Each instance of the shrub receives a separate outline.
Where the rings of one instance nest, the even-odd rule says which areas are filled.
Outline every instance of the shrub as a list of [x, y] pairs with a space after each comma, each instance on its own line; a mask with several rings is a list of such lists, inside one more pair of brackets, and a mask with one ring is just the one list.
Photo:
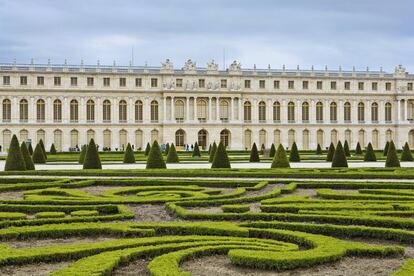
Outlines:
[[360, 143], [358, 142], [356, 146], [355, 153], [357, 155], [361, 155], [362, 153], [362, 151]]
[[83, 145], [81, 148], [81, 150], [78, 162], [79, 164], [83, 164], [84, 162], [84, 161], [86, 154], [87, 149], [87, 145]]
[[31, 142], [28, 147], [29, 154], [32, 155], [33, 155], [33, 151], [34, 153], [33, 148]]
[[168, 154], [170, 148], [170, 144], [168, 142], [165, 147], [165, 155], [169, 155]]
[[335, 147], [332, 142], [331, 142], [329, 147], [326, 159], [326, 161], [331, 162], [332, 162], [335, 150]]
[[290, 162], [300, 162], [300, 157], [296, 143], [297, 142], [293, 142], [290, 152], [289, 159]]
[[322, 155], [323, 154], [322, 149], [320, 145], [321, 144], [317, 144], [316, 154], [318, 155]]
[[166, 163], [179, 163], [179, 160], [174, 143], [171, 143], [171, 145], [168, 152]]
[[54, 143], [52, 143], [50, 149], [49, 153], [53, 155], [57, 154], [57, 153]]
[[400, 162], [399, 162], [397, 154], [394, 143], [392, 140], [389, 144], [387, 155], [387, 158], [385, 163], [385, 167], [400, 167]]
[[208, 153], [210, 156], [211, 148], [212, 147], [211, 144], [209, 144]]
[[348, 157], [352, 156], [351, 155], [348, 142], [349, 141], [345, 140], [344, 145], [344, 151], [346, 156]]
[[271, 165], [271, 168], [289, 168], [290, 166], [284, 147], [281, 145], [283, 144], [279, 144]]
[[253, 143], [253, 145], [251, 149], [250, 155], [249, 162], [260, 162], [260, 159], [258, 151], [256, 144], [257, 143]]
[[41, 149], [44, 155], [45, 159], [46, 161], [47, 159], [47, 154], [45, 148], [44, 143], [42, 139], [40, 139], [39, 143], [41, 147]]
[[31, 157], [29, 153], [25, 142], [22, 142], [21, 146], [20, 147], [21, 152], [23, 157], [24, 163], [25, 161], [25, 166], [26, 170], [35, 170], [35, 167]]
[[45, 164], [46, 162], [46, 160], [42, 150], [41, 147], [40, 143], [39, 142], [36, 146], [32, 157], [34, 165], [35, 164]]
[[147, 160], [146, 167], [148, 169], [155, 169], [159, 168], [160, 169], [164, 169], [166, 168], [166, 164], [162, 156], [160, 148], [158, 142], [155, 140], [152, 146], [150, 149]]
[[333, 158], [332, 163], [332, 167], [348, 167], [348, 165], [346, 157], [344, 150], [340, 141], [338, 141], [337, 147], [336, 147]]
[[87, 148], [84, 161], [83, 164], [83, 169], [102, 169], [102, 167], [99, 155], [94, 139], [91, 139]]
[[408, 143], [406, 142], [403, 148], [402, 154], [401, 157], [401, 161], [413, 161], [413, 157], [410, 150]]
[[16, 136], [17, 135], [13, 135], [9, 148], [4, 170], [7, 171], [22, 171], [26, 170], [25, 162], [20, 148], [18, 140]]
[[192, 155], [192, 157], [201, 157], [201, 155], [198, 144], [196, 141], [194, 147]]
[[373, 161], [373, 162], [377, 161], [376, 156], [371, 143], [369, 142], [367, 147], [366, 152], [364, 156], [364, 161], [366, 162]]
[[39, 212], [35, 214], [36, 218], [40, 219], [53, 218], [64, 218], [66, 214], [63, 212]]
[[128, 143], [124, 154], [123, 163], [130, 164], [136, 163], [135, 162], [135, 158], [134, 153], [130, 144], [131, 143]]
[[230, 162], [225, 148], [223, 143], [221, 142], [220, 142], [214, 155], [214, 157], [211, 168], [231, 168]]
[[274, 157], [274, 156], [276, 152], [275, 146], [273, 142], [272, 144], [269, 152], [269, 157]]
[[145, 156], [148, 156], [150, 152], [151, 148], [150, 143], [148, 142], [145, 149], [145, 154], [144, 152]]
[[217, 150], [217, 144], [214, 142], [212, 147], [211, 147], [209, 159], [209, 162], [213, 162], [215, 154]]
[[383, 155], [383, 156], [387, 156], [388, 151], [389, 147], [389, 141], [387, 141], [384, 148]]

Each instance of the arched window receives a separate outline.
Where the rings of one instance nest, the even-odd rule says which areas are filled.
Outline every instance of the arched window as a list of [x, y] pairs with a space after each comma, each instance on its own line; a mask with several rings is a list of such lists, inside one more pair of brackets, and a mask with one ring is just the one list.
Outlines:
[[79, 122], [78, 121], [79, 117], [78, 116], [78, 101], [74, 99], [70, 101], [70, 122], [73, 123]]
[[205, 149], [207, 145], [208, 141], [207, 142], [208, 136], [208, 134], [206, 130], [203, 129], [198, 132], [198, 145], [203, 149]]
[[6, 129], [6, 130], [3, 131], [3, 149], [6, 153], [8, 151], [11, 141], [11, 131]]
[[336, 146], [338, 143], [338, 132], [336, 130], [332, 130], [331, 133], [331, 142]]
[[2, 117], [3, 122], [10, 122], [11, 120], [11, 101], [8, 99], [4, 99], [2, 104], [3, 112], [3, 119]]
[[316, 105], [316, 121], [318, 122], [322, 122], [323, 120], [323, 106], [322, 102], [318, 102]]
[[295, 122], [295, 104], [293, 102], [289, 102], [288, 105], [288, 122], [292, 123]]
[[123, 123], [127, 121], [127, 102], [125, 100], [121, 100], [119, 103], [119, 122], [121, 122]]
[[244, 148], [248, 150], [250, 150], [252, 146], [252, 134], [251, 130], [247, 129], [246, 131], [245, 129], [244, 136]]
[[281, 118], [281, 108], [280, 103], [276, 101], [275, 103], [274, 101], [273, 108], [273, 121], [276, 122], [280, 122]]
[[345, 130], [345, 141], [347, 141], [350, 148], [352, 145], [352, 131], [350, 129], [346, 129], [348, 130]]
[[[248, 101], [247, 100], [244, 104], [244, 121], [247, 122], [251, 122], [252, 119], [251, 114], [251, 103]], [[250, 150], [250, 147], [249, 148]]]
[[[95, 120], [95, 104], [93, 100], [89, 99], [87, 102], [86, 113], [87, 118], [87, 122], [94, 122]], [[89, 140], [88, 141], [89, 143]]]
[[62, 151], [62, 131], [58, 129], [53, 132], [54, 136], [54, 144], [57, 151]]
[[37, 143], [41, 143], [40, 142], [41, 139], [45, 145], [46, 142], [45, 131], [42, 129], [38, 130], [36, 133]]
[[259, 145], [257, 146], [261, 147], [258, 149], [264, 148], [262, 147], [266, 147], [266, 131], [263, 129], [259, 131]]
[[[91, 140], [92, 139], [96, 140], [95, 139], [95, 131], [91, 129], [90, 128], [87, 132], [87, 137], [86, 144], [88, 144]], [[96, 144], [96, 141], [95, 142]]]
[[20, 142], [23, 142], [28, 140], [28, 131], [24, 129], [19, 132], [20, 136]]
[[292, 145], [295, 141], [296, 139], [295, 134], [295, 130], [291, 129], [288, 132], [288, 146], [290, 150], [292, 146]]
[[391, 103], [387, 102], [385, 105], [385, 121], [389, 123], [390, 122], [392, 121], [392, 108]]
[[127, 136], [128, 138], [128, 134], [126, 130], [123, 129], [119, 131], [119, 148], [123, 150], [125, 150], [127, 146], [128, 141]]
[[344, 121], [348, 123], [351, 122], [351, 104], [349, 102], [345, 102], [344, 107]]
[[28, 101], [26, 99], [22, 99], [20, 102], [20, 122], [27, 122], [28, 120]]
[[111, 120], [111, 102], [108, 100], [104, 100], [103, 105], [103, 122], [110, 122]]
[[45, 120], [45, 103], [43, 99], [39, 99], [36, 104], [37, 110], [37, 122], [44, 122]]
[[103, 131], [103, 148], [107, 150], [110, 150], [111, 148], [111, 142], [112, 138], [111, 135], [111, 131], [107, 129]]
[[372, 102], [371, 109], [371, 119], [373, 123], [379, 122], [378, 121], [378, 105], [375, 101], [373, 104]]
[[175, 105], [174, 107], [175, 117], [176, 121], [181, 122], [183, 122], [185, 117], [184, 115], [185, 111], [184, 104], [183, 100], [176, 100], [174, 104]]
[[70, 138], [71, 136], [70, 142], [71, 140], [70, 146], [71, 148], [75, 148], [77, 145], [79, 148], [79, 134], [77, 130], [72, 130], [70, 133]]
[[335, 102], [331, 102], [330, 105], [330, 119], [331, 123], [337, 122], [337, 104]]
[[266, 105], [264, 101], [261, 101], [259, 104], [259, 122], [265, 122], [266, 120]]
[[155, 130], [155, 129], [151, 131], [151, 144], [155, 141], [159, 141], [158, 130]]
[[151, 122], [158, 122], [159, 118], [158, 109], [158, 102], [154, 100], [151, 103]]
[[324, 148], [325, 144], [324, 146], [324, 131], [320, 129], [317, 132], [317, 144], [318, 144], [322, 147], [320, 148]]
[[135, 103], [135, 122], [142, 122], [143, 120], [143, 104], [141, 100], [137, 100]]
[[175, 136], [175, 145], [178, 147], [183, 147], [185, 143], [185, 134], [184, 130], [180, 129], [176, 131]]
[[135, 133], [135, 145], [137, 150], [142, 150], [143, 146], [143, 134], [142, 130], [136, 130]]
[[220, 140], [226, 148], [229, 147], [230, 147], [231, 138], [230, 135], [230, 131], [226, 129], [225, 129], [220, 132]]
[[359, 129], [358, 136], [358, 142], [359, 142], [361, 147], [364, 148], [365, 146], [365, 132], [362, 128], [360, 131]]
[[309, 130], [305, 129], [305, 131], [304, 129], [302, 135], [303, 140], [302, 145], [303, 150], [309, 150], [309, 146], [310, 138]]
[[207, 102], [206, 100], [200, 99], [201, 100], [197, 100], [197, 117], [199, 121], [201, 121], [205, 122], [207, 119], [207, 115], [208, 111]]
[[391, 130], [389, 128], [386, 132], [386, 141], [391, 142], [393, 139], [393, 134]]
[[374, 149], [378, 149], [379, 147], [379, 131], [375, 129], [375, 130], [372, 131], [372, 145]]
[[307, 122], [309, 122], [309, 103], [307, 102], [303, 102], [302, 105], [302, 121], [306, 123]]
[[53, 118], [54, 122], [61, 122], [62, 120], [62, 104], [60, 100], [58, 99], [56, 99], [53, 103]]
[[358, 121], [360, 122], [364, 122], [365, 120], [365, 107], [364, 103], [360, 102], [359, 104], [358, 102]]
[[228, 121], [229, 117], [229, 104], [227, 100], [220, 100], [220, 120], [224, 121]]
[[410, 148], [413, 148], [414, 146], [414, 130], [410, 130], [409, 132], [409, 136], [408, 139]]

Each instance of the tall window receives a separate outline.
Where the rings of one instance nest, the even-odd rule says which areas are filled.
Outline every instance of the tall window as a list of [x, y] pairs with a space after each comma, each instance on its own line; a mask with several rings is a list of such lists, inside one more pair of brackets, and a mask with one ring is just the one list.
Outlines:
[[19, 132], [20, 136], [20, 138], [19, 138], [21, 142], [28, 140], [28, 131], [24, 129]]
[[248, 101], [247, 100], [244, 104], [244, 121], [247, 122], [251, 122], [251, 103]]
[[207, 101], [202, 99], [197, 101], [197, 116], [198, 120], [202, 121], [206, 121], [207, 117]]
[[70, 121], [71, 123], [78, 122], [79, 117], [78, 116], [78, 101], [74, 99], [70, 101]]
[[350, 129], [346, 129], [348, 130], [345, 130], [345, 142], [346, 140], [351, 148], [352, 145], [352, 133]]
[[245, 129], [244, 136], [244, 146], [246, 150], [247, 150], [251, 149], [252, 145], [252, 134], [251, 130], [247, 129], [246, 131]]
[[259, 144], [260, 148], [265, 147], [266, 147], [266, 131], [263, 129], [259, 131]]
[[335, 102], [331, 102], [330, 107], [330, 121], [332, 122], [336, 122], [337, 120], [337, 104]]
[[331, 142], [336, 146], [338, 142], [338, 132], [336, 130], [332, 130], [331, 133]]
[[225, 147], [229, 147], [230, 145], [230, 131], [226, 129], [225, 129], [220, 132], [220, 142], [222, 142]]
[[3, 150], [7, 152], [9, 148], [11, 141], [11, 131], [7, 129], [3, 131]]
[[317, 132], [317, 144], [319, 144], [323, 149], [324, 145], [324, 131], [320, 129]]
[[103, 105], [103, 121], [106, 122], [110, 122], [111, 120], [111, 104], [109, 100], [104, 100]]
[[185, 134], [184, 130], [180, 129], [176, 131], [175, 136], [175, 145], [179, 147], [183, 147], [185, 143]]
[[280, 103], [276, 101], [276, 102], [273, 103], [273, 121], [276, 122], [280, 122], [281, 116], [281, 108]]
[[62, 104], [60, 100], [58, 99], [56, 99], [53, 103], [53, 118], [54, 122], [61, 122], [62, 120]]
[[3, 110], [3, 122], [10, 122], [11, 120], [11, 101], [9, 99], [5, 99], [2, 104]]
[[20, 122], [27, 122], [28, 120], [28, 101], [26, 99], [22, 99], [20, 102]]
[[348, 102], [347, 101], [344, 105], [344, 121], [347, 122], [351, 122], [351, 104]]
[[39, 99], [36, 104], [37, 110], [37, 122], [44, 122], [45, 120], [45, 103], [43, 99]]
[[373, 130], [372, 133], [372, 145], [374, 149], [378, 149], [379, 147], [379, 134], [378, 130]]
[[138, 100], [135, 103], [135, 122], [142, 122], [143, 120], [143, 105], [142, 101]]
[[305, 129], [305, 131], [304, 129], [302, 135], [303, 140], [302, 145], [303, 150], [309, 150], [309, 145], [310, 137], [309, 130]]
[[392, 108], [391, 103], [387, 102], [385, 105], [385, 121], [387, 122], [391, 122], [392, 120]]
[[288, 105], [288, 122], [294, 122], [295, 120], [295, 104], [293, 102], [289, 102]]
[[155, 141], [159, 141], [158, 130], [155, 129], [151, 131], [151, 144]]
[[70, 139], [71, 137], [70, 142], [71, 140], [70, 144], [70, 147], [73, 148], [74, 148], [79, 145], [79, 134], [77, 130], [72, 130], [70, 133]]
[[86, 143], [89, 143], [91, 140], [92, 139], [96, 140], [95, 139], [95, 131], [91, 129], [90, 128], [87, 132], [87, 138]]
[[358, 142], [360, 143], [361, 147], [365, 147], [365, 132], [362, 128], [360, 131], [359, 129], [358, 136]]
[[386, 141], [390, 142], [391, 141], [393, 140], [393, 135], [391, 130], [389, 129], [388, 129], [385, 134], [387, 135], [385, 135], [386, 137]]
[[358, 121], [360, 122], [364, 122], [365, 120], [365, 108], [364, 103], [360, 102], [359, 104], [358, 102]]
[[111, 148], [111, 131], [107, 129], [103, 131], [103, 147], [108, 150]]
[[54, 133], [54, 144], [57, 151], [62, 151], [62, 131], [60, 130], [55, 130]]
[[259, 104], [259, 122], [265, 122], [266, 120], [266, 106], [265, 102], [261, 101]]
[[274, 141], [275, 147], [278, 147], [281, 143], [281, 131], [277, 129], [274, 132]]
[[[87, 102], [86, 110], [87, 122], [94, 122], [95, 120], [95, 104], [93, 100], [89, 99]], [[87, 142], [89, 143], [89, 138]]]
[[288, 132], [288, 146], [290, 150], [292, 146], [292, 145], [295, 141], [295, 130], [291, 129]]
[[127, 145], [128, 141], [127, 136], [128, 138], [128, 134], [126, 130], [123, 129], [119, 131], [119, 146], [121, 150], [125, 150], [125, 149]]
[[127, 102], [125, 100], [121, 100], [119, 103], [119, 122], [126, 122], [127, 120]]
[[220, 103], [220, 120], [225, 121], [227, 121], [229, 118], [229, 105], [228, 101], [224, 100], [221, 100]]
[[378, 105], [375, 101], [373, 104], [372, 102], [371, 109], [371, 119], [373, 123], [378, 122]]
[[323, 120], [323, 106], [322, 102], [318, 102], [316, 105], [316, 121], [318, 122], [322, 122]]
[[178, 122], [180, 122], [184, 121], [184, 115], [185, 111], [184, 104], [183, 100], [176, 100], [174, 104], [174, 108], [175, 118]]
[[38, 130], [36, 133], [37, 143], [41, 142], [40, 141], [41, 139], [44, 143], [46, 142], [45, 131], [42, 129]]
[[309, 104], [308, 102], [304, 102], [303, 104], [302, 102], [302, 121], [305, 122], [309, 122]]
[[202, 149], [205, 149], [207, 145], [207, 140], [208, 134], [206, 130], [203, 129], [198, 132], [198, 145], [202, 147]]
[[143, 134], [142, 130], [136, 130], [135, 133], [135, 146], [137, 150], [141, 150], [142, 149], [143, 141]]
[[151, 122], [158, 122], [158, 117], [159, 119], [158, 112], [158, 102], [154, 100], [151, 103]]

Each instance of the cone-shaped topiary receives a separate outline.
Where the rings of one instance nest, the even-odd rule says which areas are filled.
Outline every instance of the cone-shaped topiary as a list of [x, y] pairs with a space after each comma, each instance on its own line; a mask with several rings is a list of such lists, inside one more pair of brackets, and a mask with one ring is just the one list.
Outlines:
[[371, 162], [369, 161], [375, 162], [377, 161], [376, 156], [371, 143], [369, 141], [364, 157], [364, 161], [367, 162]]
[[192, 157], [201, 157], [201, 155], [198, 144], [196, 141], [194, 147], [192, 155]]
[[217, 144], [214, 142], [212, 147], [211, 147], [209, 159], [209, 162], [213, 162], [214, 158], [217, 148]]
[[35, 170], [35, 167], [31, 157], [28, 150], [25, 142], [22, 142], [21, 146], [20, 147], [21, 151], [25, 164], [26, 170]]
[[45, 164], [46, 162], [46, 160], [42, 150], [41, 147], [40, 143], [38, 143], [35, 148], [32, 158], [34, 164]]
[[361, 155], [363, 153], [361, 147], [360, 143], [358, 142], [356, 146], [355, 153], [357, 155]]
[[348, 167], [348, 165], [344, 149], [343, 148], [342, 144], [339, 140], [337, 146], [335, 149], [335, 150], [331, 166], [334, 167]]
[[402, 154], [401, 157], [401, 161], [413, 161], [413, 157], [410, 150], [408, 143], [406, 142], [403, 148]]
[[222, 142], [220, 142], [214, 155], [214, 157], [211, 168], [231, 168], [230, 162], [228, 157], [227, 152]]
[[128, 143], [124, 154], [123, 163], [127, 164], [131, 164], [135, 163], [135, 158], [134, 153], [133, 151], [130, 143]]
[[57, 154], [57, 153], [54, 143], [52, 143], [50, 149], [49, 153], [53, 155]]
[[[149, 169], [164, 169], [166, 168], [166, 164], [161, 153], [161, 151], [158, 142], [155, 140], [151, 148], [147, 159], [146, 168]], [[171, 151], [171, 146], [170, 149]]]
[[272, 144], [269, 152], [269, 157], [274, 157], [274, 156], [276, 152], [275, 146], [273, 142]]
[[47, 155], [44, 144], [42, 139], [40, 139], [39, 143], [40, 145], [45, 158], [46, 161], [47, 159]]
[[17, 135], [13, 135], [9, 148], [7, 157], [4, 170], [7, 171], [22, 171], [26, 170], [25, 162], [20, 148], [18, 140], [16, 136]]
[[400, 167], [400, 162], [399, 162], [396, 150], [395, 145], [393, 141], [392, 140], [389, 144], [387, 155], [387, 158], [385, 163], [385, 167]]
[[388, 151], [389, 147], [389, 143], [390, 145], [389, 141], [387, 141], [384, 148], [383, 152], [383, 156], [387, 156]]
[[30, 155], [33, 155], [33, 151], [34, 153], [33, 148], [31, 142], [28, 147], [28, 151]]
[[249, 162], [260, 162], [260, 159], [258, 151], [256, 144], [257, 143], [253, 143], [253, 144], [250, 154]]
[[297, 147], [296, 142], [293, 142], [290, 152], [289, 159], [290, 162], [300, 162], [300, 157], [299, 152]]
[[208, 153], [210, 156], [211, 148], [212, 147], [211, 144], [209, 144]]
[[331, 162], [332, 162], [334, 153], [335, 152], [335, 148], [332, 142], [331, 143], [329, 147], [326, 159], [326, 161]]
[[290, 166], [284, 147], [283, 148], [282, 144], [279, 144], [279, 145], [272, 161], [271, 168], [289, 168]]
[[345, 140], [343, 150], [344, 148], [345, 155], [348, 157], [352, 156], [351, 155], [349, 147], [348, 142], [349, 141]]
[[168, 154], [170, 148], [170, 144], [168, 142], [165, 147], [165, 155], [169, 155]]
[[83, 164], [83, 169], [102, 169], [102, 167], [99, 155], [94, 139], [91, 139], [87, 148], [84, 161]]
[[150, 152], [151, 148], [150, 143], [148, 142], [145, 149], [145, 154], [144, 152], [145, 156], [148, 156]]
[[321, 144], [317, 144], [316, 154], [318, 155], [322, 155], [323, 154], [322, 149], [320, 145]]
[[168, 153], [166, 162], [169, 163], [179, 163], [179, 160], [174, 143], [171, 143], [171, 145]]
[[84, 162], [85, 157], [86, 155], [87, 147], [88, 147], [87, 145], [83, 145], [81, 148], [81, 150], [78, 162], [79, 164], [83, 164]]

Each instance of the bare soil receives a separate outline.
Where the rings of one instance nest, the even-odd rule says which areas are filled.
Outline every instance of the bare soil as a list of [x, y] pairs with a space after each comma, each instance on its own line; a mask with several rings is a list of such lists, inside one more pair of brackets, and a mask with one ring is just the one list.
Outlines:
[[122, 186], [107, 186], [103, 185], [101, 186], [90, 186], [86, 187], [76, 188], [76, 190], [80, 190], [88, 193], [92, 195], [99, 196], [103, 193], [109, 190], [118, 189]]
[[8, 192], [1, 192], [0, 195], [0, 200], [23, 200], [23, 192], [21, 191], [10, 191]]
[[169, 214], [165, 208], [166, 207], [162, 204], [163, 205], [149, 204], [142, 204], [138, 205], [127, 205], [128, 208], [136, 214], [135, 218], [132, 220], [128, 220], [130, 221], [141, 222], [163, 222], [182, 221], [182, 220], [176, 217]]
[[138, 259], [128, 263], [127, 265], [118, 268], [110, 275], [115, 276], [130, 276], [134, 275], [145, 276], [150, 275], [147, 269], [147, 265], [150, 263], [151, 259]]
[[292, 195], [297, 196], [306, 196], [312, 198], [316, 198], [317, 196], [316, 190], [314, 189], [306, 189], [298, 188], [291, 193], [285, 194], [281, 194], [280, 197], [287, 197]]
[[70, 265], [73, 262], [61, 262], [57, 263], [40, 263], [24, 265], [16, 265], [6, 266], [0, 267], [0, 275], [26, 276], [44, 276], [48, 275], [53, 272], [64, 268]]
[[38, 247], [42, 247], [58, 245], [65, 245], [77, 243], [94, 243], [103, 241], [116, 239], [117, 238], [105, 237], [91, 237], [87, 238], [79, 237], [71, 237], [69, 238], [44, 239], [15, 240], [3, 241], [1, 242], [4, 243], [15, 249], [26, 249]]

